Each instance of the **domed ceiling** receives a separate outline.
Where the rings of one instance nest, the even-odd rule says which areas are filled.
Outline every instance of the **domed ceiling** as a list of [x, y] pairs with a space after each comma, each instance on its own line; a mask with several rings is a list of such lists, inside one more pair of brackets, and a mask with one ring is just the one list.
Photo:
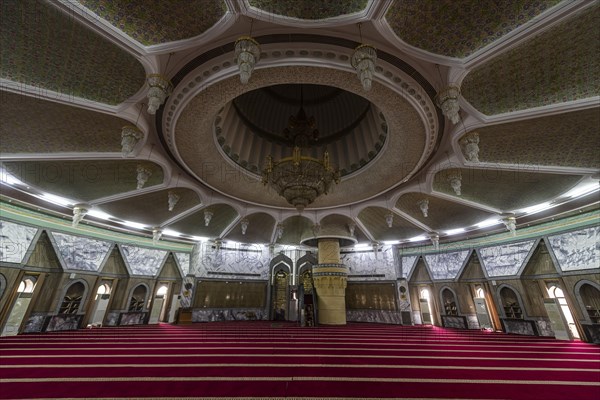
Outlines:
[[[261, 0], [164, 0], [160, 2], [86, 0], [63, 2], [27, 0], [1, 3], [0, 40], [0, 86], [1, 200], [71, 219], [75, 205], [90, 210], [82, 222], [149, 236], [155, 228], [163, 231], [163, 239], [190, 242], [208, 240], [312, 247], [318, 237], [337, 237], [347, 246], [363, 243], [396, 243], [406, 246], [428, 245], [432, 236], [448, 242], [508, 231], [502, 220], [514, 216], [518, 228], [598, 208], [600, 169], [600, 61], [599, 2], [544, 1], [494, 2], [444, 0], [415, 3], [399, 1]], [[266, 159], [291, 159], [298, 144], [304, 157], [327, 161], [340, 180], [300, 212], [264, 181]], [[250, 35], [260, 46], [259, 58], [247, 84], [241, 84], [235, 49], [237, 38]], [[356, 47], [365, 42], [378, 50], [371, 89], [365, 90], [351, 62]], [[173, 85], [156, 114], [148, 113], [148, 74], [159, 74]], [[450, 87], [459, 88], [457, 117], [451, 118], [437, 105], [437, 95]], [[142, 131], [129, 150], [123, 150], [122, 127], [133, 126]], [[311, 127], [298, 136], [293, 123], [305, 117]]]

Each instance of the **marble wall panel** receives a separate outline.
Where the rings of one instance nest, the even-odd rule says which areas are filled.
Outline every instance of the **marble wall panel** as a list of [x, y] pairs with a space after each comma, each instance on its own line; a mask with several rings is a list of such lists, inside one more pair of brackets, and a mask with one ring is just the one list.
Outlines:
[[413, 320], [415, 325], [421, 325], [422, 323], [421, 315], [420, 311], [413, 311], [412, 314]]
[[108, 312], [105, 319], [105, 322], [104, 326], [117, 326], [120, 313], [121, 312], [116, 311], [112, 311], [114, 312]]
[[534, 240], [522, 242], [505, 244], [502, 245], [487, 247], [479, 249], [480, 258], [484, 268], [489, 277], [508, 276], [513, 276], [517, 274], [528, 256], [535, 242]]
[[554, 337], [554, 332], [552, 328], [551, 323], [549, 319], [536, 319], [535, 322], [536, 322], [537, 330], [540, 336]]
[[119, 326], [132, 325], [137, 325], [144, 324], [146, 317], [148, 313], [146, 312], [124, 312], [120, 314]]
[[195, 246], [192, 255], [192, 269], [197, 277], [225, 278], [234, 279], [257, 279], [264, 280], [268, 279], [270, 256], [267, 248], [258, 250], [254, 248], [247, 250], [243, 248], [236, 249], [226, 248], [222, 248], [218, 250], [209, 245]]
[[268, 312], [264, 309], [251, 308], [247, 309], [194, 309], [192, 313], [192, 322], [204, 322], [227, 321], [265, 320], [268, 320]]
[[401, 313], [399, 312], [380, 310], [346, 310], [346, 320], [349, 322], [364, 322], [377, 323], [396, 324], [401, 325], [402, 323]]
[[401, 272], [401, 278], [407, 279], [410, 275], [416, 264], [418, 260], [419, 256], [403, 256], [400, 258]]
[[82, 315], [59, 315], [51, 317], [47, 327], [46, 328], [46, 332], [60, 331], [71, 330], [75, 330], [79, 329], [82, 317]]
[[120, 248], [125, 260], [129, 267], [133, 275], [156, 276], [163, 264], [167, 255], [167, 251], [145, 248], [121, 244]]
[[[394, 258], [394, 249], [390, 246], [384, 246], [381, 250], [376, 253], [374, 251], [346, 252], [340, 254], [340, 260], [348, 269], [349, 279], [353, 279], [352, 275], [361, 275], [355, 279], [366, 280], [396, 280], [396, 270]], [[385, 275], [383, 276], [372, 276], [374, 275]]]
[[75, 236], [51, 231], [51, 235], [54, 240], [58, 253], [61, 258], [66, 269], [80, 270], [97, 272], [111, 249], [112, 244], [108, 242], [80, 236]]
[[24, 333], [34, 333], [41, 332], [47, 315], [46, 313], [31, 313], [29, 317], [23, 330]]
[[465, 251], [424, 255], [424, 258], [428, 266], [433, 280], [451, 280], [456, 278], [460, 270], [464, 264], [470, 252], [469, 250], [463, 250]]
[[562, 271], [570, 271], [600, 268], [600, 226], [595, 226], [589, 228], [548, 237], [548, 241], [557, 261], [559, 266]]
[[463, 329], [467, 329], [467, 322], [465, 317], [461, 316], [454, 316], [442, 315], [441, 317], [443, 326], [447, 328]]
[[29, 248], [38, 230], [37, 228], [14, 223], [4, 220], [0, 220], [0, 261], [12, 263], [22, 263]]
[[503, 324], [505, 332], [507, 333], [525, 335], [537, 335], [534, 327], [536, 325], [535, 322], [526, 320], [502, 319]]
[[175, 253], [174, 253], [178, 263], [184, 275], [184, 276], [190, 273], [190, 254], [188, 253], [183, 253], [177, 252]]
[[479, 322], [476, 315], [474, 314], [468, 314], [470, 315], [466, 315], [468, 329], [480, 329]]

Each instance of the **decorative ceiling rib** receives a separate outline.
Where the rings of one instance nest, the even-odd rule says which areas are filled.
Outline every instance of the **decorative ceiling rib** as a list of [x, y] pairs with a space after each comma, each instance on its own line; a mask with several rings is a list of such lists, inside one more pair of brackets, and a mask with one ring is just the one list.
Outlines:
[[[457, 203], [421, 193], [412, 193], [403, 194], [398, 200], [395, 207], [404, 212], [414, 219], [438, 232], [476, 224], [493, 216], [493, 214]], [[418, 203], [424, 200], [427, 200], [427, 216], [426, 218]]]
[[[111, 215], [127, 216], [127, 219], [142, 223], [148, 226], [161, 226], [164, 222], [189, 209], [200, 204], [200, 200], [197, 194], [193, 190], [185, 188], [172, 188], [130, 197], [128, 198], [101, 204], [102, 211], [106, 212]], [[169, 211], [168, 206], [169, 192], [176, 194], [179, 198], [172, 211]]]
[[[218, 238], [225, 230], [239, 215], [234, 208], [226, 204], [213, 204], [189, 215], [184, 218], [169, 225], [169, 228], [181, 233], [193, 236], [207, 237], [212, 238]], [[212, 212], [213, 215], [207, 227], [205, 223], [205, 211]]]
[[581, 11], [552, 29], [543, 32], [515, 48], [503, 53], [469, 73], [462, 83], [462, 96], [476, 109], [486, 115], [493, 115], [582, 99], [600, 95], [600, 40], [598, 40], [598, 26], [600, 26], [600, 4], [596, 2], [593, 6]]
[[271, 243], [271, 236], [276, 223], [273, 217], [265, 213], [254, 213], [245, 217], [249, 222], [246, 233], [242, 233], [241, 220], [236, 224], [233, 230], [226, 235], [226, 239], [244, 243], [248, 242], [255, 243]]
[[88, 9], [133, 39], [147, 46], [180, 40], [198, 36], [213, 26], [225, 15], [227, 8], [224, 0], [164, 0], [148, 2], [148, 0], [76, 0]]
[[145, 84], [145, 71], [141, 64], [131, 55], [81, 24], [49, 2], [38, 0], [23, 0], [21, 1], [4, 1], [0, 3], [2, 22], [0, 26], [0, 77], [15, 82], [39, 88], [41, 95], [47, 90], [59, 93], [63, 100], [77, 97], [111, 105], [120, 104], [133, 95]]
[[359, 213], [358, 218], [366, 228], [377, 241], [390, 241], [402, 239], [408, 239], [412, 237], [417, 236], [423, 233], [421, 229], [416, 227], [395, 213], [394, 215], [392, 227], [388, 227], [386, 224], [386, 216], [390, 211], [380, 207], [367, 207]]

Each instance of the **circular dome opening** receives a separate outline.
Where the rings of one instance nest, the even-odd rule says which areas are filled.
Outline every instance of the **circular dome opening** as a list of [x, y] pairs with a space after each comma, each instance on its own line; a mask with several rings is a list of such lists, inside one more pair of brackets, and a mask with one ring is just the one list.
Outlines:
[[357, 171], [372, 161], [384, 146], [387, 135], [387, 124], [383, 115], [376, 106], [364, 98], [339, 88], [321, 85], [303, 84], [284, 84], [261, 88], [246, 93], [236, 98], [220, 110], [214, 121], [214, 132], [216, 141], [226, 157], [249, 172], [259, 174], [268, 155], [275, 160], [291, 156], [295, 146], [301, 147], [303, 155], [320, 159], [327, 150], [332, 164], [338, 168], [342, 177]]

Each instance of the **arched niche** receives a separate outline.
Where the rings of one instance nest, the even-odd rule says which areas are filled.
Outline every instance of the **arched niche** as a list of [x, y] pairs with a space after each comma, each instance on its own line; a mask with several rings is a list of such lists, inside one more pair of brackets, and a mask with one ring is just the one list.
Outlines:
[[578, 303], [582, 311], [582, 314], [586, 321], [592, 324], [600, 324], [600, 284], [589, 280], [581, 280], [575, 284], [575, 295]]
[[80, 279], [70, 283], [64, 288], [61, 302], [56, 313], [60, 314], [77, 314], [81, 312], [88, 292], [88, 286], [86, 281]]
[[509, 285], [505, 284], [499, 286], [498, 291], [498, 295], [501, 301], [502, 307], [502, 313], [506, 318], [519, 319], [524, 319], [525, 317], [522, 300], [519, 294], [516, 289]]
[[450, 288], [446, 286], [440, 290], [440, 298], [445, 315], [452, 316], [458, 316], [460, 312], [458, 305], [457, 297], [455, 292]]
[[2, 274], [0, 274], [0, 298], [1, 300], [6, 290], [7, 284], [7, 282], [5, 276]]
[[144, 284], [139, 284], [133, 288], [129, 297], [128, 308], [128, 312], [144, 311], [146, 307], [146, 300], [149, 292], [149, 288]]

